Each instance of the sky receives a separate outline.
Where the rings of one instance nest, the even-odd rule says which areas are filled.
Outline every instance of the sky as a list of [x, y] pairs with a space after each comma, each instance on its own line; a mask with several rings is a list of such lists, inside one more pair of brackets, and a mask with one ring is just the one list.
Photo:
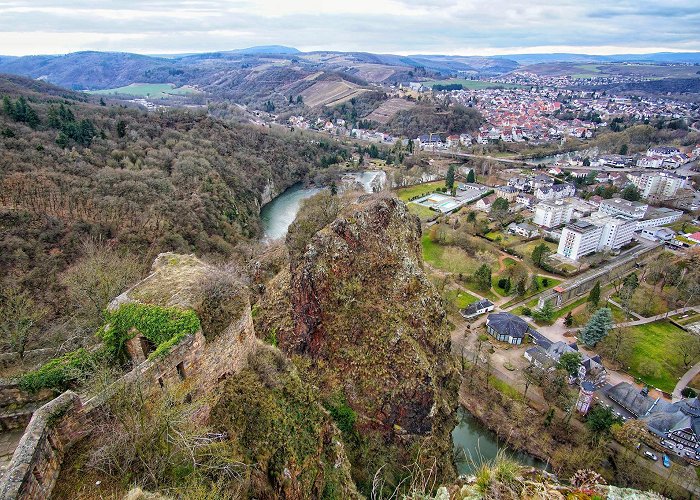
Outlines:
[[421, 0], [316, 0], [257, 1], [191, 0], [0, 0], [0, 55], [57, 54], [83, 50], [118, 51], [152, 54], [184, 53], [226, 50], [272, 44], [291, 46], [304, 51], [329, 50], [403, 54], [488, 55], [526, 53], [571, 52], [594, 54], [640, 53], [666, 51], [700, 51], [700, 0], [524, 0]]

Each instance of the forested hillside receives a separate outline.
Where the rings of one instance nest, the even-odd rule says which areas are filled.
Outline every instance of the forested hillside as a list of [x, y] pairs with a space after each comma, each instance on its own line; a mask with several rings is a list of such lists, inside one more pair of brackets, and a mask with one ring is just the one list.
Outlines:
[[[175, 110], [150, 113], [141, 110], [87, 102], [83, 95], [31, 80], [0, 75], [0, 270], [2, 294], [0, 312], [34, 328], [34, 339], [59, 338], [88, 336], [106, 299], [143, 272], [144, 264], [162, 250], [230, 257], [260, 235], [259, 211], [264, 191], [280, 191], [347, 152], [325, 143], [217, 120], [200, 111]], [[46, 331], [48, 325], [63, 332]], [[85, 319], [86, 308], [93, 312]]]

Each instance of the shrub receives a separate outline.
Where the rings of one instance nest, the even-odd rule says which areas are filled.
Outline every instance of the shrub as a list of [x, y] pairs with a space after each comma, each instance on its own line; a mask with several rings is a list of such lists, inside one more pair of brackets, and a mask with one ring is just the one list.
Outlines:
[[697, 396], [697, 392], [692, 388], [690, 387], [686, 387], [681, 391], [681, 395], [686, 398], [693, 398]]
[[130, 303], [121, 305], [116, 311], [107, 314], [106, 325], [101, 333], [101, 337], [105, 344], [106, 351], [113, 359], [121, 361], [125, 360], [125, 342], [135, 335], [134, 328], [157, 347], [149, 358], [160, 356], [166, 353], [184, 337], [195, 332], [200, 329], [200, 321], [194, 311], [175, 308]]
[[60, 393], [68, 389], [91, 373], [95, 371], [99, 354], [93, 354], [82, 348], [49, 361], [36, 370], [24, 374], [19, 381], [20, 388], [30, 392], [36, 392], [45, 388], [52, 389], [55, 393]]

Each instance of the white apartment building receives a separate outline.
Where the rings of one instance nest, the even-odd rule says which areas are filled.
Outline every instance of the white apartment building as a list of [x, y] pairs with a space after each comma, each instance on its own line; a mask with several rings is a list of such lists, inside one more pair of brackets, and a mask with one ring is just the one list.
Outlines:
[[680, 219], [683, 214], [683, 211], [662, 207], [650, 207], [643, 220], [637, 220], [636, 223], [637, 227], [636, 230], [638, 231], [642, 229], [670, 224]]
[[585, 220], [580, 220], [566, 227], [562, 230], [562, 234], [557, 251], [558, 254], [575, 261], [581, 257], [595, 252], [602, 233], [602, 228], [591, 223]]
[[573, 205], [563, 200], [557, 200], [553, 201], [544, 201], [537, 204], [535, 208], [535, 214], [532, 223], [549, 228], [556, 227], [562, 224], [567, 224], [571, 221], [573, 214]]
[[602, 214], [611, 215], [620, 215], [637, 219], [643, 219], [648, 208], [648, 204], [625, 200], [621, 198], [603, 199], [599, 206], [598, 212]]
[[610, 216], [598, 213], [586, 219], [580, 220], [564, 228], [562, 234], [557, 251], [558, 254], [575, 261], [581, 257], [599, 251], [616, 250], [630, 242], [637, 227], [637, 220], [621, 216]]
[[591, 217], [593, 224], [601, 224], [602, 230], [597, 250], [602, 251], [616, 250], [630, 242], [637, 228], [637, 221], [626, 218], [618, 217], [603, 217], [595, 215]]
[[535, 189], [534, 195], [541, 200], [554, 200], [575, 196], [575, 188], [573, 184], [567, 183], [563, 183], [561, 184], [554, 184], [550, 186], [543, 186]]
[[665, 172], [640, 172], [638, 173], [632, 173], [628, 174], [628, 178], [639, 190], [643, 198], [653, 201], [662, 201], [672, 199], [680, 188], [684, 187], [685, 179], [676, 176], [671, 173]]

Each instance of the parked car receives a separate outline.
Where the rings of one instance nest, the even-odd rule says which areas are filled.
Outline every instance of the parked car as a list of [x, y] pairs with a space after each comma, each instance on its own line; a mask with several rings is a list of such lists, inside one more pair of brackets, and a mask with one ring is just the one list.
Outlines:
[[667, 468], [670, 468], [671, 465], [669, 457], [665, 454], [663, 454], [662, 459], [663, 466]]
[[658, 459], [658, 457], [654, 454], [648, 451], [645, 451], [644, 454], [645, 457], [648, 458], [653, 461], [657, 461]]

